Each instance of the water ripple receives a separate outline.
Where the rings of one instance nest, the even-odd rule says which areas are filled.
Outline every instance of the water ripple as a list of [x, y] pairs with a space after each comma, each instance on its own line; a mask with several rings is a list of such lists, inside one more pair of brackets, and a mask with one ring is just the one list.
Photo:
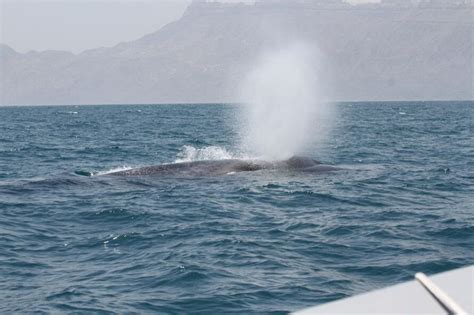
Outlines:
[[182, 157], [183, 147], [196, 156], [240, 154], [238, 134], [228, 122], [234, 119], [238, 107], [221, 105], [152, 106], [16, 107], [0, 109], [0, 197], [0, 313], [6, 313], [129, 313], [240, 313], [282, 314], [306, 306], [329, 301], [408, 280], [418, 271], [430, 274], [474, 263], [473, 170], [472, 127], [473, 103], [419, 103], [339, 104], [330, 143], [306, 149], [309, 156], [345, 168], [337, 173], [254, 172], [218, 177], [174, 178], [123, 178], [100, 175], [119, 168], [169, 163]]

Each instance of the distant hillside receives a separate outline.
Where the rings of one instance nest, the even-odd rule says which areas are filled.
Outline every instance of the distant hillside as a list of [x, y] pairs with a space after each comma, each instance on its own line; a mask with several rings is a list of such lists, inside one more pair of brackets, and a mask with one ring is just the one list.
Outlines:
[[203, 102], [239, 101], [236, 90], [242, 78], [251, 67], [252, 61], [263, 51], [298, 39], [314, 43], [320, 51], [319, 76], [331, 100], [400, 100], [473, 99], [473, 76], [474, 72], [473, 53], [473, 6], [466, 1], [422, 1], [415, 7], [408, 1], [385, 1], [381, 4], [351, 6], [347, 2], [321, 1], [263, 1], [252, 5], [193, 2], [181, 19], [137, 40], [120, 44], [113, 47], [90, 50], [76, 55], [60, 51], [30, 52], [23, 55], [4, 45], [0, 45], [1, 69], [0, 86], [1, 104], [77, 104]]

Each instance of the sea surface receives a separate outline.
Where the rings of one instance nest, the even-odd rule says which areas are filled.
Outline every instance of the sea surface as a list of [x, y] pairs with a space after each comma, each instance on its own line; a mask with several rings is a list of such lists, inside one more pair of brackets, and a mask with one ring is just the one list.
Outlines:
[[106, 174], [114, 170], [192, 160], [230, 158], [239, 154], [238, 105], [143, 105], [0, 107], [0, 313], [66, 313], [261, 314], [281, 314], [409, 280], [419, 271], [432, 274], [474, 263], [474, 102], [334, 103], [337, 110], [328, 139], [317, 147], [308, 147], [303, 155], [343, 168], [339, 171], [318, 174], [293, 171], [265, 170], [216, 176], [115, 177]]

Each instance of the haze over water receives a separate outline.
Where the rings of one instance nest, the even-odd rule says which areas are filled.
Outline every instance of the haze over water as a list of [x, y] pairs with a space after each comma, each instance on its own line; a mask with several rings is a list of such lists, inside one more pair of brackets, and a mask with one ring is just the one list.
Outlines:
[[219, 177], [161, 178], [100, 176], [114, 169], [200, 159], [219, 159], [243, 156], [240, 140], [241, 129], [231, 122], [242, 108], [230, 105], [168, 105], [33, 107], [0, 107], [0, 271], [1, 313], [52, 312], [269, 313], [283, 313], [411, 279], [414, 273], [420, 271], [430, 274], [474, 263], [473, 172], [472, 122], [474, 102], [387, 103], [346, 103], [337, 105], [330, 136], [318, 145], [308, 145], [304, 150], [306, 155], [324, 162], [344, 167], [343, 171], [323, 174], [265, 171], [242, 173]]

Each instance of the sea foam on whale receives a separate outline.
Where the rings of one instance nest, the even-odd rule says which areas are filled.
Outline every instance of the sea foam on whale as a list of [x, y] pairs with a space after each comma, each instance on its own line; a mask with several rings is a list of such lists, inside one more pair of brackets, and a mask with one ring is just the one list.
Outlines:
[[189, 145], [185, 145], [178, 154], [176, 160], [175, 158], [174, 163], [187, 162], [210, 160], [236, 159], [254, 159], [249, 156], [242, 153], [235, 153], [228, 150], [224, 147], [216, 146], [205, 146], [201, 148], [196, 148]]

